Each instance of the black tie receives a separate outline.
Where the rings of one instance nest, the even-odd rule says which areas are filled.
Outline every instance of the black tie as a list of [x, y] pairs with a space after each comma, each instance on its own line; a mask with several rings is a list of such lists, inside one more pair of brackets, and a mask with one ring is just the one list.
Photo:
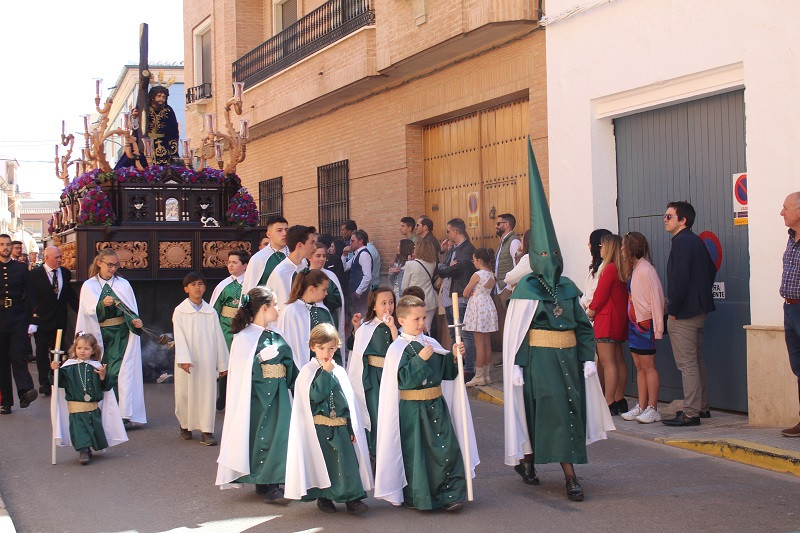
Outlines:
[[58, 283], [57, 270], [53, 270], [53, 280], [52, 282], [53, 286], [54, 292], [58, 297], [59, 288]]

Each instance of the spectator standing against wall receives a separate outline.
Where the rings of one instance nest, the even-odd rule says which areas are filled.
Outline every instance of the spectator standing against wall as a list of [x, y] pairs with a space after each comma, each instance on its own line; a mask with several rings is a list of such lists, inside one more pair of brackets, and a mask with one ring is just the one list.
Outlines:
[[[794, 374], [800, 379], [800, 242], [800, 191], [791, 194], [785, 199], [781, 213], [788, 228], [788, 240], [786, 249], [783, 256], [783, 270], [780, 288], [780, 294], [784, 299], [784, 317], [785, 337], [791, 368]], [[787, 437], [800, 437], [800, 421], [793, 427], [782, 430], [782, 434]], [[800, 381], [798, 381], [798, 397], [800, 400]]]

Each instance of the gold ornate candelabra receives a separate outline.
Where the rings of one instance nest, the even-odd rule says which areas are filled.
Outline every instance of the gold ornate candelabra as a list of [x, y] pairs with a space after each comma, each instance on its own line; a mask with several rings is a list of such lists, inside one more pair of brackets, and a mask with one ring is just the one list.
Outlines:
[[62, 180], [65, 187], [69, 184], [69, 167], [74, 164], [76, 169], [76, 177], [80, 169], [82, 161], [78, 160], [70, 160], [74, 144], [74, 135], [65, 135], [65, 121], [62, 121], [62, 129], [60, 145], [67, 147], [67, 154], [59, 157], [59, 144], [55, 144], [55, 172], [57, 177]]
[[[231, 110], [235, 111], [237, 115], [242, 115], [242, 102], [243, 82], [234, 82], [234, 96], [226, 102], [224, 109], [225, 117], [225, 128], [228, 133], [223, 133], [214, 129], [214, 115], [210, 113], [204, 115], [206, 135], [203, 139], [200, 151], [200, 156], [203, 167], [208, 166], [206, 162], [216, 160], [218, 165], [226, 174], [235, 173], [238, 164], [244, 161], [246, 157], [246, 146], [248, 139], [248, 122], [245, 118], [240, 120], [240, 128], [238, 132], [234, 129], [231, 117]], [[225, 164], [223, 150], [226, 141], [230, 157], [229, 162]], [[184, 160], [187, 161], [192, 155], [191, 151], [187, 154], [188, 141], [184, 142]]]

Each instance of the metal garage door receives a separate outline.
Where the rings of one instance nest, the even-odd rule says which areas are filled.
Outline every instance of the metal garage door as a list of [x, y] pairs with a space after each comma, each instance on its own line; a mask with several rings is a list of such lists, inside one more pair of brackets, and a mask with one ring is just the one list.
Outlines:
[[[713, 232], [721, 244], [722, 263], [715, 281], [724, 283], [725, 298], [716, 300], [717, 311], [709, 315], [705, 325], [704, 353], [709, 373], [710, 400], [712, 407], [742, 411], [747, 411], [746, 356], [746, 337], [742, 327], [749, 322], [749, 262], [747, 226], [735, 226], [733, 221], [732, 174], [746, 171], [743, 91], [741, 90], [620, 118], [614, 121], [616, 141], [618, 186], [618, 209], [620, 233], [639, 231], [647, 236], [652, 248], [654, 263], [664, 284], [671, 236], [664, 231], [663, 218], [666, 203], [675, 200], [690, 201], [698, 213], [693, 228], [694, 233]], [[676, 369], [668, 336], [658, 345], [657, 367], [661, 376], [660, 399], [668, 401], [683, 397], [680, 372]], [[635, 393], [635, 383], [629, 379], [628, 392]]]

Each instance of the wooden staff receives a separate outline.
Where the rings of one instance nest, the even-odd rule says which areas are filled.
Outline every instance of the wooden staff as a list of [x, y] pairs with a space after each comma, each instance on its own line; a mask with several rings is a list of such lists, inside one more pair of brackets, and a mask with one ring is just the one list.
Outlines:
[[[462, 418], [461, 422], [463, 438], [463, 456], [468, 501], [473, 501], [473, 492], [469, 435], [468, 428], [466, 399], [463, 360], [462, 356], [457, 356], [458, 372], [458, 376], [457, 381], [461, 406]], [[456, 344], [462, 343], [461, 332], [463, 325], [460, 321], [458, 302], [458, 293], [452, 292], [453, 325], [451, 326], [455, 332]]]
[[[51, 464], [56, 465], [56, 436], [58, 432], [58, 401], [59, 379], [59, 370], [55, 369], [54, 374], [51, 396], [51, 423], [52, 427], [51, 452]], [[60, 363], [61, 356], [64, 352], [60, 349], [63, 330], [58, 328], [56, 336], [55, 347], [51, 351], [55, 362]]]

